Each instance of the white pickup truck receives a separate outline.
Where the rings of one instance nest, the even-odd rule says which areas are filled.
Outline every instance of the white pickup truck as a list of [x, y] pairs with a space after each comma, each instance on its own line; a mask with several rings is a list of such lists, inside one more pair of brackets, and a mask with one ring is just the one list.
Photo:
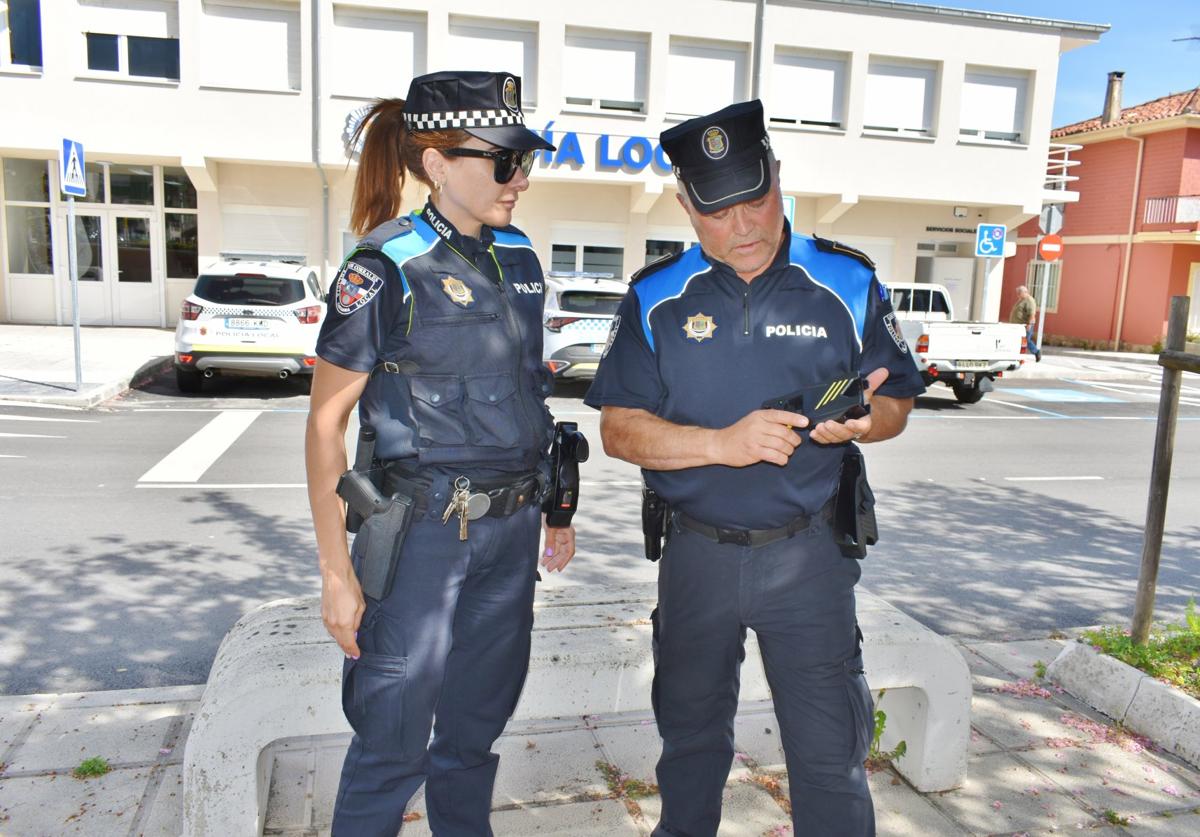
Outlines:
[[977, 403], [987, 391], [993, 391], [993, 380], [1005, 372], [1018, 370], [1031, 356], [1027, 352], [1025, 328], [1019, 324], [954, 321], [950, 295], [943, 285], [924, 283], [895, 283], [888, 285], [901, 332], [911, 349], [917, 365], [927, 385], [939, 382], [951, 387], [957, 400], [962, 403]]

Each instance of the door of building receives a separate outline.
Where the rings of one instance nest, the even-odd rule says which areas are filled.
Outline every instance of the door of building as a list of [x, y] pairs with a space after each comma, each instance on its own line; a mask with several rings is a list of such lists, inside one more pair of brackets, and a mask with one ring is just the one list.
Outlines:
[[[161, 269], [155, 256], [161, 249], [158, 239], [159, 234], [150, 211], [123, 209], [82, 209], [76, 211], [76, 241], [79, 282], [80, 322], [86, 325], [123, 325], [158, 326], [162, 324], [162, 282]], [[62, 256], [60, 299], [63, 323], [72, 321], [72, 294], [67, 267], [68, 261], [64, 246]], [[58, 219], [61, 241], [67, 241], [67, 224], [65, 208]]]

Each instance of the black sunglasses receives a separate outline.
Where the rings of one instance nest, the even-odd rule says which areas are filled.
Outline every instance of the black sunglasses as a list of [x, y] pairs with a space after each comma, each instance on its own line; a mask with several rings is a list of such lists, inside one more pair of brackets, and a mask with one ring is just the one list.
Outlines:
[[450, 148], [442, 151], [446, 156], [488, 158], [494, 163], [494, 180], [500, 184], [506, 184], [512, 180], [518, 168], [527, 176], [530, 174], [536, 157], [536, 152], [532, 150], [522, 150], [508, 149], [486, 150], [470, 148]]

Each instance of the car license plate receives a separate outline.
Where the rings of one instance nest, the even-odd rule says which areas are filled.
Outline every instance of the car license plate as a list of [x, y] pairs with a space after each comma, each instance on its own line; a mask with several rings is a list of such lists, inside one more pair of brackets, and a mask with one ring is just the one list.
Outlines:
[[603, 352], [605, 344], [600, 343], [591, 344], [591, 352], [598, 354]]
[[990, 364], [984, 360], [956, 360], [955, 363], [956, 368], [960, 370], [979, 370], [986, 369]]
[[226, 317], [225, 322], [226, 328], [248, 331], [263, 331], [272, 328], [273, 320], [257, 318], [233, 317]]

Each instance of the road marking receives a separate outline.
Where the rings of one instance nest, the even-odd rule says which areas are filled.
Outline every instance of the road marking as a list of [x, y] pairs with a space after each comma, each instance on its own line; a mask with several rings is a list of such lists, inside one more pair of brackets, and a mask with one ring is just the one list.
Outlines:
[[56, 439], [62, 439], [67, 437], [56, 435], [32, 434], [8, 433], [0, 432], [0, 438], [33, 438]]
[[30, 402], [18, 400], [0, 399], [0, 407], [11, 407], [32, 408], [49, 410], [72, 411], [80, 412], [88, 408], [66, 405], [47, 404], [38, 402]]
[[22, 455], [12, 455], [0, 454], [0, 458], [27, 458]]
[[1000, 404], [1016, 408], [1030, 411], [1057, 418], [1070, 418], [1070, 416], [1063, 414], [1027, 405], [1010, 402], [995, 398], [991, 398], [988, 403]]
[[1006, 387], [1004, 390], [1005, 394], [1017, 394], [1033, 400], [1075, 403], [1122, 403], [1121, 399], [1092, 392], [1084, 392], [1062, 388], [1022, 388]]
[[185, 483], [139, 483], [136, 488], [173, 489], [210, 490], [249, 489], [300, 489], [306, 487], [306, 483], [202, 483], [189, 482]]
[[1031, 477], [1008, 477], [1002, 478], [1007, 481], [1032, 482], [1065, 481], [1099, 481], [1105, 479], [1101, 476], [1088, 475], [1086, 476], [1053, 476]]
[[196, 482], [260, 415], [262, 411], [223, 411], [140, 477], [139, 482], [165, 483]]
[[43, 417], [5, 414], [0, 414], [0, 420], [19, 421], [50, 422], [85, 423], [96, 423], [96, 420], [73, 419], [53, 417]]

